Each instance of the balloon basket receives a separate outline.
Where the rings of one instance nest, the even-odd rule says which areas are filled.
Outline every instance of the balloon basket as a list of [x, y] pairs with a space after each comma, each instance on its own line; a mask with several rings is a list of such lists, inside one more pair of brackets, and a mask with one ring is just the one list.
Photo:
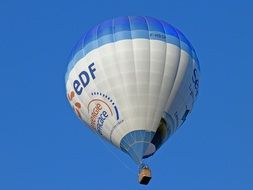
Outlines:
[[139, 183], [143, 185], [147, 185], [151, 179], [152, 178], [151, 174], [151, 170], [147, 167], [143, 168], [142, 168], [139, 173]]

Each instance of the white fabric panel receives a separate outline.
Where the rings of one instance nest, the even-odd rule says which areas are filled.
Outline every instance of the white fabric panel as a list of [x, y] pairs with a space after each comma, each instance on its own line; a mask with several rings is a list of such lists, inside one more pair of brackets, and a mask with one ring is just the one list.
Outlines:
[[[90, 125], [92, 129], [117, 146], [119, 146], [121, 140], [124, 135], [134, 130], [143, 130], [156, 131], [164, 110], [173, 115], [176, 111], [179, 116], [184, 114], [186, 104], [191, 109], [193, 101], [186, 92], [190, 81], [191, 81], [193, 66], [191, 60], [186, 52], [180, 50], [177, 46], [156, 40], [138, 39], [131, 40], [122, 40], [117, 42], [104, 45], [92, 51], [80, 60], [79, 60], [71, 71], [66, 85], [67, 93], [75, 92], [74, 98], [69, 100], [76, 113], [80, 112], [81, 119]], [[90, 80], [85, 88], [81, 85], [79, 74], [84, 71], [88, 75]], [[78, 89], [82, 91], [80, 95], [76, 94], [73, 83], [79, 81], [80, 84]], [[77, 102], [81, 104], [81, 109], [75, 105]], [[87, 79], [82, 75], [84, 83]], [[98, 130], [97, 126], [101, 126], [101, 130]], [[182, 122], [178, 120], [178, 125]], [[91, 66], [92, 62], [95, 65]]]

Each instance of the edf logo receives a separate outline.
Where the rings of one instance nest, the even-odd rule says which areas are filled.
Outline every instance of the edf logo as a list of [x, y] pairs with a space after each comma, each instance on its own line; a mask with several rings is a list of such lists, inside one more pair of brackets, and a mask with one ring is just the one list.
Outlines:
[[73, 81], [73, 87], [75, 91], [78, 95], [82, 95], [81, 94], [83, 90], [89, 83], [91, 78], [94, 80], [95, 78], [95, 74], [93, 73], [97, 70], [94, 67], [94, 63], [91, 63], [88, 67], [88, 73], [87, 71], [83, 71], [78, 75], [78, 79]]

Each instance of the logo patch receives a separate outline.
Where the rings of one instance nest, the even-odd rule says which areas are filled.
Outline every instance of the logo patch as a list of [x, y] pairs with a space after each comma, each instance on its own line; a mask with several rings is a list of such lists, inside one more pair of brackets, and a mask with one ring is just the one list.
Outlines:
[[73, 109], [80, 119], [82, 119], [80, 111], [82, 106], [81, 105], [79, 102], [74, 100], [75, 95], [74, 91], [71, 91], [71, 92], [67, 94], [68, 99], [71, 103], [73, 101], [74, 102], [72, 107]]
[[91, 94], [93, 98], [89, 103], [87, 107], [89, 115], [90, 123], [91, 127], [97, 130], [99, 134], [103, 135], [102, 134], [102, 130], [106, 121], [110, 118], [111, 119], [112, 118], [113, 120], [111, 121], [118, 121], [119, 119], [119, 113], [116, 105], [112, 99], [108, 96], [107, 95], [100, 92], [92, 92]]
[[84, 89], [89, 83], [92, 78], [94, 80], [96, 78], [95, 73], [96, 70], [95, 65], [96, 64], [92, 63], [88, 66], [88, 71], [85, 71], [85, 70], [80, 73], [79, 72], [78, 79], [74, 80], [73, 83], [73, 87], [76, 93], [76, 94], [81, 95]]

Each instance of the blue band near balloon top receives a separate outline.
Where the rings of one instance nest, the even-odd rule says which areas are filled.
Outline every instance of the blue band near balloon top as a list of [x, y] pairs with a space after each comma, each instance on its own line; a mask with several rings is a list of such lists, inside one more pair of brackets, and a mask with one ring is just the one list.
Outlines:
[[106, 44], [128, 39], [146, 39], [164, 41], [162, 42], [173, 44], [177, 46], [187, 52], [196, 62], [199, 68], [198, 60], [194, 49], [191, 44], [187, 39], [180, 31], [164, 21], [158, 20], [154, 18], [150, 17], [132, 16], [128, 17], [126, 16], [108, 20], [94, 27], [89, 31], [82, 36], [82, 37], [72, 50], [68, 67], [67, 72], [65, 77], [66, 83], [70, 72], [76, 63], [86, 55], [93, 50], [102, 46]]

